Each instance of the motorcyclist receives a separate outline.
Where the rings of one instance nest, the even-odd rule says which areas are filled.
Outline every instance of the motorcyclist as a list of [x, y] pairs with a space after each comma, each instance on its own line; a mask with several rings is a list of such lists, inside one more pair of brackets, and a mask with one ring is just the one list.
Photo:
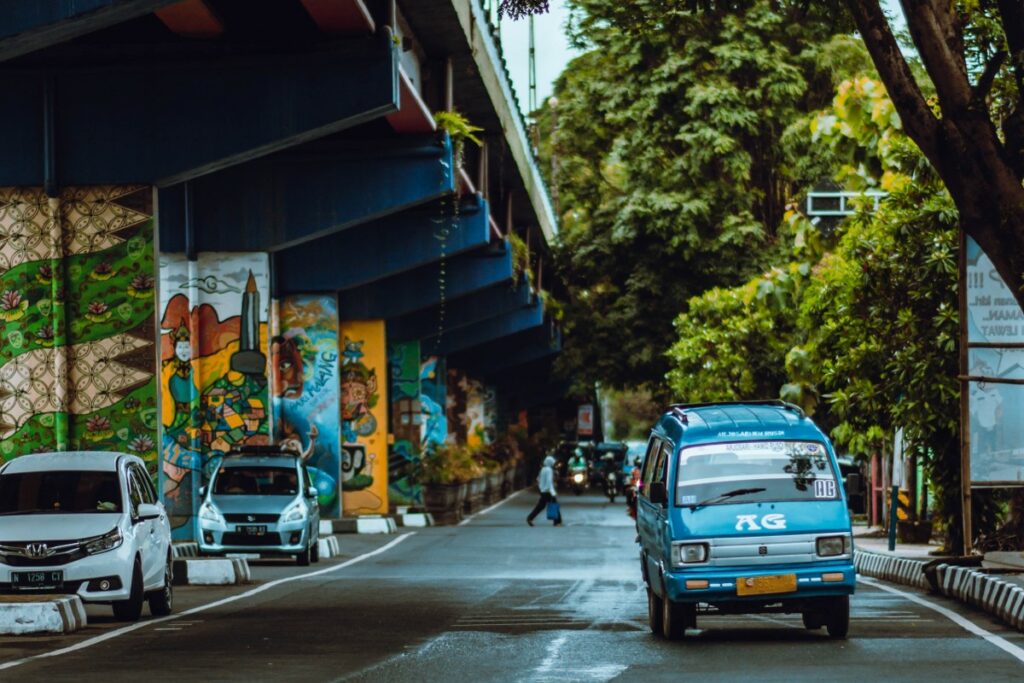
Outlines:
[[574, 449], [574, 455], [569, 461], [568, 468], [571, 470], [587, 469], [587, 461], [581, 448], [578, 447]]
[[636, 519], [638, 494], [641, 486], [641, 461], [640, 457], [636, 457], [633, 462], [633, 468], [630, 475], [630, 482], [627, 488], [627, 496], [628, 514], [634, 519]]

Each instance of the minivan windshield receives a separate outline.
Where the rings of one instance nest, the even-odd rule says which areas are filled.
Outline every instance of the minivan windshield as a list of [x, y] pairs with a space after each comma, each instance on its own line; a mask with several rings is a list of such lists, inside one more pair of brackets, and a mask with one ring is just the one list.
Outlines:
[[710, 505], [773, 501], [834, 500], [839, 498], [838, 483], [828, 454], [823, 443], [803, 441], [751, 441], [744, 442], [708, 444], [683, 448], [679, 454], [676, 484], [676, 504], [680, 506]]
[[222, 466], [217, 473], [213, 486], [213, 495], [296, 495], [298, 491], [298, 477], [296, 467], [240, 466]]
[[39, 513], [120, 513], [122, 509], [122, 498], [117, 473], [112, 471], [47, 471], [37, 472], [15, 473], [0, 475], [0, 515], [9, 515]]

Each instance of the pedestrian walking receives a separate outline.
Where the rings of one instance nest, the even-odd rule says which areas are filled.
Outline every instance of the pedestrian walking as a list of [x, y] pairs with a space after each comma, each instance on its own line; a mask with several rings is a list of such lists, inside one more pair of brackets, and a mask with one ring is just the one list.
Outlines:
[[[554, 483], [554, 472], [553, 467], [555, 463], [555, 459], [551, 456], [547, 456], [543, 462], [543, 466], [538, 477], [538, 485], [540, 497], [537, 503], [527, 518], [527, 523], [533, 527], [533, 520], [542, 510], [546, 510], [549, 503], [557, 503], [556, 491]], [[553, 521], [553, 526], [559, 526], [562, 522], [561, 514], [559, 509], [557, 516]]]

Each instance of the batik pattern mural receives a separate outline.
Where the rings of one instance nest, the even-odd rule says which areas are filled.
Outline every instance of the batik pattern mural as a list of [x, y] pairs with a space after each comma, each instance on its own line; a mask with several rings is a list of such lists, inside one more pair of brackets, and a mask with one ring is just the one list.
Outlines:
[[39, 188], [0, 188], [0, 462], [26, 453], [72, 449], [124, 451], [140, 455], [155, 475], [157, 467], [157, 426], [155, 362], [155, 275], [151, 186], [98, 186], [63, 189], [58, 197], [50, 198]]
[[421, 424], [420, 442], [423, 450], [444, 444], [448, 438], [448, 426], [446, 410], [447, 398], [447, 375], [445, 358], [436, 356], [422, 357], [420, 368], [420, 406], [422, 415]]
[[380, 514], [388, 512], [387, 403], [387, 363], [384, 320], [368, 321], [343, 321], [340, 326], [343, 343], [340, 376], [341, 423], [343, 444], [342, 451], [343, 511], [345, 515]]
[[[483, 383], [470, 377], [463, 371], [449, 367], [447, 386], [448, 395], [447, 406], [448, 425], [451, 431], [449, 438], [457, 443], [466, 444], [473, 447], [492, 442], [493, 432], [493, 421], [488, 425], [487, 391]], [[492, 410], [494, 406], [493, 394], [490, 399]]]
[[264, 444], [270, 441], [268, 374], [269, 259], [265, 253], [203, 253], [196, 262], [187, 260], [183, 255], [163, 254], [160, 261], [161, 390], [162, 458], [161, 491], [170, 514], [175, 538], [191, 539], [199, 489], [209, 474], [205, 471], [214, 456], [244, 444]]
[[321, 518], [336, 518], [341, 516], [341, 450], [339, 386], [339, 336], [337, 303], [334, 295], [302, 295], [283, 298], [278, 307], [280, 334], [271, 340], [271, 362], [275, 433], [278, 443], [300, 452], [318, 492]]
[[420, 404], [420, 345], [418, 341], [388, 344], [388, 356], [391, 393], [391, 431], [395, 439], [389, 448], [389, 496], [391, 505], [422, 505], [422, 493], [416, 475], [416, 466], [421, 454], [420, 444], [422, 415]]

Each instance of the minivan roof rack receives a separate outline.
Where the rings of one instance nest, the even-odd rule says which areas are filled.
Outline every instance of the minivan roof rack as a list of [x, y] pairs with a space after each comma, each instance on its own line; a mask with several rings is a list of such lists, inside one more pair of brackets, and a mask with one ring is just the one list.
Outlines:
[[222, 457], [243, 456], [269, 455], [298, 457], [301, 455], [296, 450], [279, 445], [267, 444], [260, 445], [242, 445], [235, 447]]
[[759, 400], [746, 400], [692, 403], [682, 403], [670, 404], [669, 410], [676, 414], [684, 423], [687, 422], [685, 410], [706, 407], [728, 406], [733, 405], [757, 405], [777, 407], [794, 412], [801, 418], [806, 417], [803, 409], [792, 403], [778, 399], [763, 399]]

